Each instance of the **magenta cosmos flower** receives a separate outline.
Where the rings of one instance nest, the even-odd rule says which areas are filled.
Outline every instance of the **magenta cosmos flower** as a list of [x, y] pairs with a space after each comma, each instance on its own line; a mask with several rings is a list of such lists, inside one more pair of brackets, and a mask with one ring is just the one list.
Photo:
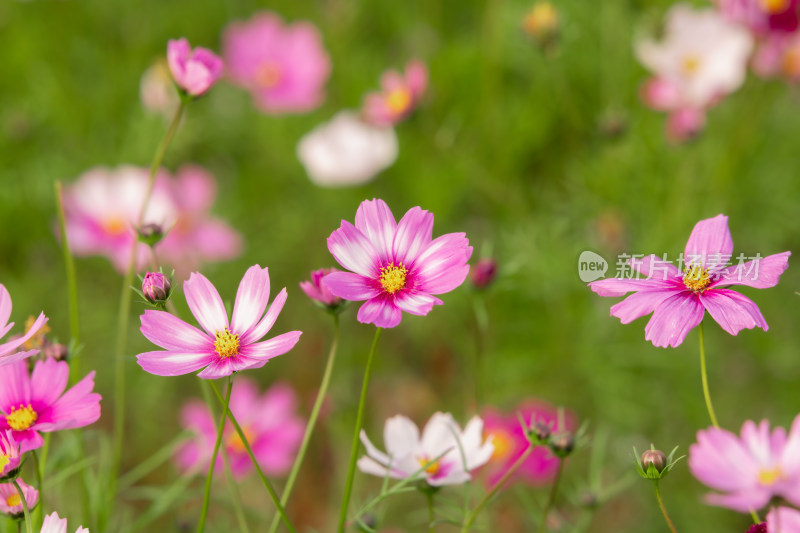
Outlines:
[[400, 324], [402, 311], [417, 315], [427, 315], [435, 304], [444, 303], [433, 295], [449, 292], [462, 284], [469, 273], [468, 261], [473, 251], [464, 233], [450, 233], [432, 240], [433, 215], [419, 207], [411, 208], [398, 223], [384, 200], [374, 199], [362, 202], [357, 211], [354, 225], [343, 220], [340, 227], [331, 234], [327, 241], [329, 250], [341, 265], [352, 272], [336, 272], [324, 277], [323, 282], [333, 294], [347, 300], [366, 301], [359, 309], [357, 317], [361, 323], [372, 323], [381, 328], [391, 328]]
[[662, 260], [654, 255], [630, 262], [633, 269], [644, 275], [645, 279], [610, 278], [588, 283], [592, 290], [601, 296], [618, 297], [630, 292], [635, 293], [611, 308], [610, 314], [620, 319], [623, 325], [648, 314], [653, 314], [645, 329], [645, 339], [660, 347], [681, 345], [688, 332], [702, 321], [705, 311], [728, 333], [735, 336], [740, 330], [757, 326], [766, 331], [768, 326], [757, 305], [747, 297], [726, 287], [734, 285], [744, 285], [761, 289], [775, 286], [788, 265], [789, 251], [726, 267], [732, 254], [733, 247], [726, 216], [719, 215], [713, 218], [702, 220], [696, 224], [686, 245], [683, 260], [685, 267], [683, 272], [670, 262]]
[[223, 61], [215, 54], [206, 48], [198, 47], [192, 49], [187, 39], [182, 38], [178, 40], [169, 40], [167, 48], [167, 60], [173, 78], [178, 86], [192, 96], [199, 96], [203, 94], [221, 77], [223, 70]]
[[[36, 354], [40, 351], [36, 349], [16, 351], [39, 332], [40, 328], [41, 329], [49, 319], [42, 312], [29, 328], [25, 335], [13, 339], [0, 345], [0, 368]], [[9, 293], [3, 284], [0, 284], [0, 339], [13, 328], [14, 323], [9, 321], [12, 309], [12, 301]]]
[[323, 46], [321, 37], [317, 29], [307, 21], [285, 25], [279, 16], [270, 12], [256, 13], [248, 22], [234, 22], [225, 29], [223, 51], [228, 75], [233, 83], [250, 91], [258, 107], [268, 113], [300, 113], [312, 110], [319, 106], [324, 99], [324, 87], [331, 70], [330, 60]]
[[775, 496], [782, 497], [794, 505], [800, 505], [800, 414], [795, 419], [789, 434], [782, 428], [776, 428], [770, 433], [769, 421], [764, 420], [758, 425], [748, 420], [742, 426], [740, 438], [727, 430], [712, 427], [697, 432], [697, 443], [691, 446], [689, 452], [689, 468], [693, 475], [704, 484], [725, 494], [710, 494], [705, 498], [708, 503], [745, 513], [762, 508]]
[[[0, 484], [0, 512], [16, 517], [22, 515], [24, 511], [22, 500], [16, 487], [11, 483]], [[38, 502], [39, 496], [38, 490], [23, 482], [19, 477], [17, 481], [20, 486], [26, 502], [29, 509], [33, 509]]]
[[[67, 533], [67, 518], [61, 519], [57, 513], [58, 512], [53, 512], [53, 513], [45, 517], [43, 523], [40, 533]], [[79, 526], [75, 533], [90, 533], [88, 529]]]
[[391, 126], [405, 119], [413, 112], [426, 89], [428, 80], [428, 70], [421, 61], [413, 60], [407, 64], [404, 74], [392, 70], [384, 73], [381, 79], [382, 91], [370, 93], [365, 98], [363, 113], [366, 121], [377, 126]]
[[[265, 474], [271, 476], [281, 476], [288, 472], [294, 462], [304, 431], [305, 423], [297, 414], [297, 396], [290, 385], [283, 383], [275, 384], [261, 395], [255, 382], [246, 378], [238, 378], [231, 395], [230, 409], [240, 424], [258, 462]], [[217, 425], [206, 404], [197, 400], [191, 400], [181, 409], [181, 425], [196, 436], [178, 451], [176, 461], [182, 470], [207, 469], [217, 437]], [[253, 470], [253, 466], [242, 441], [229, 421], [223, 433], [223, 441], [234, 477], [242, 478]], [[215, 470], [220, 471], [225, 467], [221, 454], [217, 459]]]
[[299, 340], [301, 331], [292, 331], [262, 342], [258, 342], [270, 331], [288, 296], [283, 288], [265, 314], [270, 294], [269, 269], [254, 265], [247, 270], [239, 286], [230, 322], [226, 309], [218, 292], [205, 276], [195, 271], [183, 285], [188, 306], [204, 332], [165, 311], [147, 310], [141, 317], [141, 332], [147, 339], [164, 349], [139, 354], [137, 358], [140, 366], [149, 373], [164, 376], [182, 375], [204, 369], [198, 376], [209, 380], [231, 375], [235, 371], [262, 367], [271, 359], [289, 351]]
[[40, 433], [83, 427], [93, 423], [100, 418], [100, 394], [93, 393], [95, 372], [91, 372], [79, 382], [65, 392], [69, 374], [69, 366], [66, 362], [47, 359], [36, 362], [31, 375], [26, 362], [21, 361], [0, 370], [0, 431], [10, 429], [13, 433], [14, 438], [20, 446], [20, 454], [38, 448], [44, 443]]
[[0, 431], [0, 480], [9, 477], [20, 465], [20, 459], [19, 446], [11, 430]]

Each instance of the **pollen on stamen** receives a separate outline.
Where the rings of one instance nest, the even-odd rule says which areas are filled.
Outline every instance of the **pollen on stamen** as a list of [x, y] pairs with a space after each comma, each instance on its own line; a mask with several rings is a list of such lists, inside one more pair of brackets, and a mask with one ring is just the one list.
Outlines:
[[237, 355], [240, 344], [238, 334], [232, 334], [228, 328], [223, 331], [217, 331], [215, 337], [214, 347], [219, 356], [225, 358]]
[[380, 282], [385, 291], [389, 294], [394, 294], [399, 290], [406, 286], [406, 279], [408, 271], [401, 262], [396, 267], [393, 263], [381, 268]]
[[12, 508], [21, 505], [22, 502], [20, 497], [19, 494], [13, 494], [6, 499], [6, 504], [7, 506]]
[[425, 472], [430, 475], [434, 476], [438, 473], [440, 469], [440, 465], [438, 460], [431, 463], [427, 457], [423, 456], [417, 459], [420, 467], [425, 467]]
[[691, 265], [686, 267], [683, 279], [684, 285], [690, 290], [697, 292], [701, 292], [705, 290], [712, 281], [709, 273], [708, 268], [704, 268], [699, 265]]
[[11, 429], [17, 431], [23, 431], [28, 429], [35, 423], [39, 416], [29, 403], [26, 407], [20, 403], [19, 407], [13, 408], [12, 406], [11, 413], [6, 416], [6, 422]]
[[395, 113], [400, 114], [405, 112], [409, 107], [411, 103], [411, 95], [407, 88], [398, 88], [390, 92], [386, 100], [387, 106]]

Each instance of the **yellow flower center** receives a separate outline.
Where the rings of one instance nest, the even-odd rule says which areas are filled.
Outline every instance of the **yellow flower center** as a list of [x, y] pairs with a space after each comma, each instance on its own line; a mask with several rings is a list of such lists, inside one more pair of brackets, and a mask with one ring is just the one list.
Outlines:
[[699, 265], [691, 265], [686, 267], [683, 279], [684, 285], [689, 289], [695, 292], [702, 292], [712, 282], [707, 268], [704, 268]]
[[[41, 347], [45, 336], [51, 329], [45, 324], [29, 339], [22, 346], [27, 350], [37, 349]], [[25, 326], [25, 331], [28, 332], [35, 322], [36, 318], [32, 316], [29, 316], [26, 321]]]
[[17, 494], [13, 494], [7, 498], [6, 501], [7, 506], [12, 508], [21, 505], [21, 497]]
[[101, 226], [104, 231], [112, 236], [116, 236], [124, 233], [127, 229], [128, 225], [122, 217], [118, 216], [112, 216], [101, 222]]
[[7, 455], [0, 455], [0, 471], [1, 473], [10, 462], [11, 461], [9, 456]]
[[[241, 453], [245, 453], [247, 448], [237, 432], [235, 432], [228, 438], [228, 447], [231, 452]], [[255, 439], [255, 432], [251, 428], [243, 427], [242, 430], [246, 439], [251, 446]]]
[[700, 59], [696, 56], [692, 55], [689, 55], [683, 58], [681, 66], [684, 75], [689, 76], [696, 74], [700, 67], [701, 63]]
[[425, 472], [434, 477], [440, 470], [440, 465], [438, 460], [431, 463], [429, 459], [425, 456], [422, 456], [417, 459], [420, 467], [425, 467]]
[[31, 403], [24, 407], [21, 403], [18, 408], [12, 408], [11, 413], [5, 417], [8, 425], [12, 430], [19, 431], [27, 430], [36, 422], [38, 415], [32, 408]]
[[409, 90], [403, 87], [392, 90], [388, 95], [386, 101], [387, 105], [392, 112], [400, 114], [406, 111], [409, 107], [411, 103], [411, 95]]
[[491, 432], [494, 451], [491, 460], [502, 460], [508, 455], [513, 447], [513, 441], [508, 432], [501, 430]]
[[238, 354], [238, 350], [240, 345], [239, 340], [239, 335], [233, 335], [227, 327], [224, 331], [217, 331], [215, 335], [216, 338], [214, 344], [215, 351], [223, 358], [234, 356]]
[[386, 292], [390, 294], [394, 294], [399, 290], [405, 287], [406, 283], [407, 270], [401, 262], [396, 267], [392, 262], [387, 266], [381, 268], [380, 282]]
[[540, 2], [535, 5], [525, 17], [523, 23], [523, 29], [529, 33], [537, 36], [553, 30], [558, 26], [558, 13], [552, 4], [548, 2]]
[[274, 87], [281, 81], [281, 71], [277, 64], [271, 61], [268, 61], [259, 66], [255, 74], [255, 81], [258, 87], [264, 89], [269, 89]]
[[761, 471], [758, 476], [759, 482], [763, 485], [769, 486], [783, 479], [784, 475], [779, 467], [774, 467], [776, 468]]
[[759, 0], [759, 5], [763, 11], [769, 14], [775, 14], [780, 13], [786, 10], [789, 5], [789, 0]]

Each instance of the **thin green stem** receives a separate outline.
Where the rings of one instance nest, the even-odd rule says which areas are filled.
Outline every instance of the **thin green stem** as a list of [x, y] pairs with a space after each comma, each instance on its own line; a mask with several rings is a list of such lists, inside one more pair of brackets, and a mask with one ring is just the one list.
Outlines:
[[[339, 337], [339, 315], [333, 312], [334, 329], [333, 338], [321, 383], [314, 406], [313, 406], [301, 445], [293, 466], [288, 478], [280, 501], [281, 505], [285, 508], [287, 504], [303, 461], [323, 403], [327, 393], [331, 377], [337, 350]], [[280, 515], [274, 515], [269, 532], [274, 533], [277, 531], [280, 520]]]
[[18, 483], [17, 479], [14, 479], [12, 482], [16, 489], [18, 493], [22, 503], [24, 516], [26, 524], [27, 533], [33, 533], [33, 528], [31, 520], [30, 513], [26, 499], [25, 495]]
[[654, 483], [656, 495], [660, 509], [669, 528], [672, 533], [677, 533], [676, 529], [670, 518], [666, 509], [663, 502], [660, 492], [659, 485], [657, 480], [655, 480]]
[[761, 523], [761, 519], [756, 511], [751, 509], [750, 511], [749, 511], [755, 525], [759, 524]]
[[701, 322], [699, 326], [700, 357], [701, 375], [704, 396], [707, 409], [712, 423], [715, 427], [719, 428], [719, 426], [711, 400], [708, 383], [705, 352], [703, 323]]
[[[44, 502], [45, 491], [43, 489], [43, 469], [38, 457], [36, 449], [32, 453], [36, 478], [37, 486], [39, 490], [39, 497], [38, 501], [39, 505], [34, 510], [34, 518], [38, 524], [41, 519], [41, 515]], [[49, 436], [48, 432], [47, 436]]]
[[216, 460], [222, 440], [225, 426], [232, 389], [233, 381], [229, 375], [227, 382], [227, 390], [220, 419], [215, 445], [212, 454], [205, 482], [204, 495], [203, 503], [200, 517], [197, 528], [197, 533], [203, 533], [207, 517], [209, 500], [210, 500], [211, 484], [213, 476], [213, 472], [216, 465]]
[[508, 480], [524, 462], [532, 452], [534, 448], [531, 444], [525, 451], [506, 472], [491, 489], [481, 500], [465, 521], [462, 527], [462, 533], [468, 532], [479, 514], [483, 509], [494, 497]]
[[475, 384], [474, 399], [476, 405], [481, 405], [483, 398], [483, 363], [488, 327], [488, 314], [483, 293], [476, 289], [473, 293], [473, 309], [477, 327], [475, 331], [476, 345], [474, 367]]
[[428, 533], [434, 533], [435, 512], [434, 499], [434, 495], [433, 491], [428, 491], [426, 495], [427, 495], [428, 512]]
[[[73, 256], [72, 256], [66, 231], [66, 225], [63, 201], [62, 186], [60, 181], [56, 181], [54, 185], [57, 203], [58, 218], [58, 222], [68, 288], [68, 299], [70, 330], [73, 346], [78, 346], [80, 341], [78, 298], [76, 273]], [[71, 369], [76, 376], [80, 374], [78, 361], [74, 361]]]
[[[248, 439], [234, 415], [230, 409], [225, 407], [230, 419], [252, 462], [263, 484], [267, 490], [276, 508], [288, 530], [292, 533], [296, 533], [296, 530], [285, 511], [284, 507], [280, 503], [279, 499], [271, 484], [264, 474], [253, 452]], [[209, 382], [220, 404], [225, 405], [222, 397], [214, 382]]]
[[562, 458], [560, 461], [556, 476], [552, 485], [542, 516], [541, 522], [538, 531], [540, 533], [544, 533], [546, 530], [547, 518], [550, 511], [554, 504], [560, 482], [565, 464], [566, 460]]
[[374, 353], [383, 328], [376, 328], [376, 332], [373, 341], [371, 349], [368, 355], [362, 386], [361, 394], [357, 412], [356, 421], [352, 443], [351, 452], [344, 493], [341, 505], [338, 527], [337, 529], [338, 533], [344, 533], [345, 529], [348, 508], [351, 495], [355, 471], [357, 457], [360, 445], [359, 436], [363, 421], [364, 409]]

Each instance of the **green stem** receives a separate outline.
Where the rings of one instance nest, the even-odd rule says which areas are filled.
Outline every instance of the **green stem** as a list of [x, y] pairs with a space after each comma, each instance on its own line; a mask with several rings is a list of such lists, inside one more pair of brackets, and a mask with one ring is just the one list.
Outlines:
[[[544, 509], [538, 533], [544, 533], [546, 530], [547, 518], [551, 509], [554, 504], [564, 467], [565, 463], [565, 459], [560, 459], [558, 470], [549, 494], [547, 502]], [[560, 427], [564, 427], [562, 424]]]
[[[78, 346], [80, 341], [79, 314], [76, 273], [73, 256], [72, 256], [66, 231], [65, 213], [63, 203], [62, 185], [60, 181], [55, 181], [55, 192], [57, 201], [58, 223], [68, 287], [68, 298], [70, 330], [73, 346]], [[74, 361], [71, 369], [76, 376], [80, 374], [78, 361]]]
[[[280, 502], [284, 509], [287, 504], [303, 461], [324, 400], [326, 396], [331, 377], [338, 345], [339, 335], [339, 316], [334, 312], [333, 316], [334, 324], [333, 338], [322, 380], [305, 432], [299, 451], [285, 486]], [[269, 532], [276, 533], [280, 520], [280, 515], [274, 515]]]
[[481, 405], [483, 398], [483, 363], [488, 326], [488, 315], [483, 294], [475, 289], [473, 296], [473, 309], [477, 327], [475, 332], [476, 338], [476, 344], [474, 368], [475, 376], [475, 383], [474, 400], [476, 405]]
[[22, 506], [26, 524], [27, 533], [33, 533], [33, 528], [32, 524], [29, 510], [25, 495], [22, 490], [16, 478], [12, 482], [16, 489], [21, 499]]
[[359, 436], [363, 421], [364, 409], [374, 353], [383, 328], [376, 328], [376, 332], [373, 341], [371, 349], [368, 356], [362, 386], [351, 450], [351, 452], [344, 493], [341, 506], [338, 527], [337, 529], [338, 533], [344, 533], [345, 529], [348, 508], [351, 495], [355, 471], [357, 457], [360, 443]]
[[229, 375], [227, 382], [227, 390], [220, 419], [215, 445], [212, 454], [205, 482], [203, 505], [199, 522], [197, 528], [197, 533], [201, 533], [204, 531], [208, 510], [213, 472], [216, 465], [216, 460], [222, 440], [225, 426], [232, 389], [233, 381]]
[[657, 480], [655, 480], [654, 483], [656, 495], [660, 509], [669, 528], [672, 533], [677, 533], [676, 529], [669, 516], [663, 502], [660, 492], [659, 485]]
[[263, 484], [267, 490], [276, 508], [288, 530], [292, 533], [297, 533], [278, 497], [271, 484], [264, 474], [253, 452], [248, 439], [234, 415], [225, 405], [221, 395], [213, 381], [210, 384], [218, 400], [223, 406], [228, 415], [254, 466]]
[[[44, 465], [40, 463], [36, 450], [32, 450], [32, 454], [34, 463], [34, 467], [39, 493], [38, 505], [34, 512], [34, 518], [38, 524], [41, 519], [41, 515], [44, 504], [43, 475], [43, 469]], [[42, 451], [46, 454], [46, 449]], [[49, 433], [45, 436], [49, 437]]]
[[761, 519], [756, 511], [751, 509], [750, 511], [749, 511], [755, 525], [757, 525], [761, 523]]
[[[525, 451], [482, 499], [468, 517], [465, 521], [462, 527], [462, 533], [468, 532], [478, 515], [483, 509], [494, 497], [508, 480], [524, 462], [532, 452], [535, 447], [530, 444]], [[563, 460], [560, 462], [563, 464]]]
[[708, 383], [705, 352], [703, 323], [701, 322], [699, 326], [700, 358], [701, 376], [704, 396], [707, 409], [712, 423], [715, 427], [719, 428], [719, 426], [711, 400]]
[[428, 515], [428, 529], [429, 533], [434, 533], [435, 512], [434, 501], [434, 495], [433, 491], [427, 491]]

